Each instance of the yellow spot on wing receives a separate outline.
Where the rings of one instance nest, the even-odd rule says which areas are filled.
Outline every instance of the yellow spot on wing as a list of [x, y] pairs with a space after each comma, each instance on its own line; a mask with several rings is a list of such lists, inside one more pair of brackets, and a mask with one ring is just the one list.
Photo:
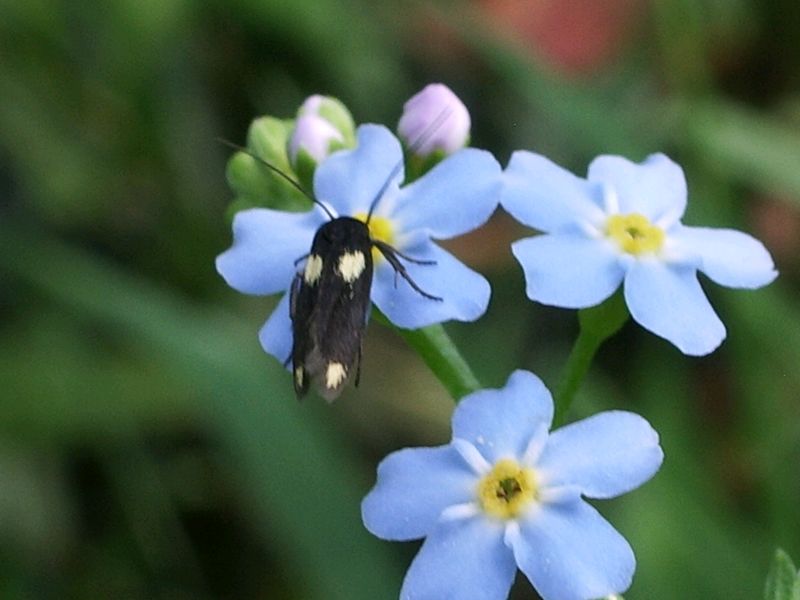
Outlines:
[[333, 389], [340, 385], [346, 376], [346, 369], [343, 364], [336, 362], [332, 362], [328, 364], [326, 371], [326, 388]]
[[323, 261], [321, 257], [312, 253], [308, 258], [305, 266], [304, 275], [304, 280], [306, 284], [311, 285], [315, 284], [320, 277], [323, 266]]
[[298, 366], [294, 372], [296, 383], [298, 387], [302, 387], [304, 380], [304, 370], [302, 366]]
[[338, 271], [346, 283], [351, 283], [357, 279], [365, 269], [366, 264], [364, 253], [358, 250], [353, 252], [346, 252], [341, 255], [339, 260]]

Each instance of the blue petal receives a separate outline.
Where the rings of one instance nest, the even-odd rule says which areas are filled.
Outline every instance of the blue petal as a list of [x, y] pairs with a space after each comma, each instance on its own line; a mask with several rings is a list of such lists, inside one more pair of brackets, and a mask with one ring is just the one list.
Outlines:
[[661, 224], [665, 226], [670, 225], [682, 217], [687, 202], [687, 186], [682, 168], [663, 154], [653, 154], [640, 164], [635, 163], [618, 156], [600, 156], [591, 163], [588, 174], [589, 181], [604, 184], [616, 192], [621, 214], [639, 213], [654, 222], [666, 217], [668, 222]]
[[293, 342], [292, 326], [290, 317], [289, 302], [290, 300], [288, 292], [282, 298], [259, 333], [259, 340], [264, 350], [282, 363], [287, 361], [291, 353]]
[[217, 257], [216, 264], [217, 270], [231, 287], [243, 293], [265, 295], [285, 291], [289, 286], [296, 271], [295, 261], [308, 253], [316, 230], [327, 219], [319, 209], [301, 213], [278, 211], [261, 208], [255, 208], [238, 212], [234, 217], [233, 226], [234, 241], [232, 247]]
[[641, 259], [633, 262], [626, 275], [624, 289], [626, 301], [633, 319], [646, 329], [670, 341], [685, 354], [698, 356], [710, 353], [722, 342], [726, 334], [725, 327], [714, 311], [700, 286], [694, 269], [665, 264], [657, 260]]
[[613, 593], [622, 593], [629, 587], [635, 568], [635, 557], [627, 541], [592, 507], [579, 499], [568, 503], [543, 505], [527, 519], [521, 522], [520, 536], [509, 536], [517, 563], [544, 600], [584, 600], [604, 597]]
[[605, 222], [605, 216], [600, 203], [601, 198], [600, 189], [559, 166], [543, 156], [526, 151], [515, 151], [503, 175], [503, 187], [501, 191], [500, 204], [516, 219], [529, 226], [545, 232], [573, 230], [586, 223], [597, 226]]
[[490, 464], [504, 457], [521, 458], [534, 433], [544, 424], [549, 428], [553, 415], [553, 403], [550, 393], [539, 378], [528, 371], [516, 370], [509, 378], [505, 387], [500, 389], [485, 389], [468, 395], [459, 402], [453, 414], [453, 437], [466, 440], [474, 445]]
[[512, 244], [512, 252], [524, 270], [528, 298], [545, 304], [569, 308], [582, 308], [595, 305], [606, 299], [619, 287], [624, 275], [624, 271], [618, 260], [617, 252], [607, 241], [586, 237], [579, 234], [552, 234], [523, 239]]
[[499, 522], [493, 522], [481, 517], [466, 520], [442, 522], [425, 541], [410, 567], [403, 584], [400, 595], [401, 600], [506, 600], [517, 570], [512, 551], [503, 543], [503, 525]]
[[417, 328], [449, 320], [474, 321], [486, 311], [491, 292], [488, 281], [481, 275], [467, 267], [450, 254], [429, 240], [408, 249], [403, 248], [403, 253], [416, 260], [433, 260], [437, 264], [416, 264], [400, 258], [407, 270], [409, 276], [422, 290], [431, 295], [441, 297], [441, 301], [426, 298], [412, 288], [406, 280], [394, 271], [391, 265], [382, 257], [376, 265], [371, 296], [374, 303], [392, 323], [403, 328]]
[[634, 489], [652, 477], [661, 465], [663, 454], [658, 441], [658, 435], [646, 420], [634, 413], [619, 411], [607, 411], [571, 424], [552, 432], [536, 466], [546, 486], [577, 486], [584, 495], [594, 498], [610, 498]]
[[392, 174], [391, 180], [381, 200], [390, 202], [403, 178], [402, 160], [403, 156], [399, 141], [383, 126], [367, 124], [359, 127], [357, 131], [357, 145], [354, 149], [340, 151], [333, 154], [319, 165], [315, 172], [314, 188], [317, 199], [325, 202], [334, 208], [339, 216], [351, 216], [361, 211], [366, 212], [370, 205], [387, 183]]
[[426, 230], [431, 237], [438, 239], [449, 238], [476, 229], [487, 221], [497, 207], [500, 183], [500, 166], [489, 152], [475, 149], [465, 149], [449, 157], [421, 178], [402, 189], [397, 198], [396, 207], [389, 216], [401, 231]]
[[410, 448], [394, 452], [385, 458], [379, 465], [376, 485], [362, 501], [362, 519], [367, 529], [379, 538], [390, 540], [409, 540], [421, 538], [431, 533], [446, 507], [473, 501], [476, 493], [477, 477], [452, 445], [431, 448]]
[[693, 227], [685, 227], [674, 228], [670, 235], [670, 240], [675, 243], [677, 248], [684, 253], [699, 255], [701, 260], [700, 269], [716, 283], [729, 287], [754, 289], [765, 285], [774, 280], [777, 275], [772, 258], [761, 242], [747, 234], [736, 230]]

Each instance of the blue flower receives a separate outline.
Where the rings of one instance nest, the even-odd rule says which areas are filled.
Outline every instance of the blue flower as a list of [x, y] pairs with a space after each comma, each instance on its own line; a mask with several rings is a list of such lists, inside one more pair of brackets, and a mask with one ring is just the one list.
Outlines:
[[738, 288], [759, 288], [778, 276], [769, 253], [759, 241], [740, 231], [684, 226], [681, 221], [687, 202], [687, 186], [682, 169], [662, 153], [652, 155], [639, 165], [617, 156], [600, 156], [591, 163], [587, 179], [579, 178], [542, 156], [526, 151], [515, 151], [505, 172], [501, 204], [518, 220], [546, 234], [516, 241], [511, 248], [524, 270], [529, 298], [545, 304], [570, 308], [584, 308], [598, 304], [613, 294], [624, 281], [624, 295], [631, 315], [641, 326], [671, 342], [687, 355], [704, 355], [714, 350], [726, 336], [725, 328], [706, 297], [697, 278], [698, 269], [718, 284]]
[[426, 600], [491, 600], [507, 597], [518, 566], [545, 600], [585, 600], [623, 592], [630, 585], [636, 562], [629, 544], [584, 498], [612, 498], [636, 488], [655, 474], [664, 458], [655, 431], [638, 415], [621, 411], [607, 411], [548, 433], [553, 415], [552, 397], [539, 379], [527, 371], [515, 371], [504, 389], [479, 391], [464, 398], [453, 412], [453, 441], [446, 446], [400, 450], [388, 456], [378, 467], [378, 481], [362, 503], [362, 516], [367, 529], [380, 538], [399, 541], [426, 538], [404, 580], [400, 598]]
[[[475, 149], [465, 149], [451, 156], [412, 184], [400, 188], [403, 172], [396, 169], [403, 157], [400, 142], [385, 128], [376, 124], [358, 127], [356, 148], [336, 152], [318, 166], [314, 176], [314, 196], [336, 216], [352, 216], [364, 220], [373, 199], [387, 186], [369, 222], [371, 238], [386, 241], [401, 253], [418, 261], [435, 261], [435, 264], [419, 264], [401, 259], [412, 279], [427, 293], [441, 297], [443, 301], [432, 301], [413, 290], [403, 278], [397, 277], [391, 265], [379, 254], [373, 253], [375, 261], [371, 300], [392, 323], [403, 328], [417, 328], [452, 319], [464, 321], [475, 320], [486, 311], [491, 289], [485, 278], [467, 267], [431, 240], [455, 237], [482, 225], [497, 207], [501, 168], [489, 152]], [[216, 259], [217, 269], [231, 287], [244, 293], [262, 295], [286, 292], [301, 265], [297, 261], [308, 254], [315, 231], [329, 219], [318, 205], [311, 210], [301, 213], [255, 208], [237, 213], [233, 223], [234, 245]], [[289, 294], [285, 294], [258, 336], [265, 351], [282, 361], [288, 357], [292, 346]]]

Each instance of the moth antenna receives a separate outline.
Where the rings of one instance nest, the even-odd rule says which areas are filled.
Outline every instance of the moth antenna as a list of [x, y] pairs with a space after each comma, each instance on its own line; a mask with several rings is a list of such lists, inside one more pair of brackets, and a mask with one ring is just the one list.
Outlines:
[[[429, 126], [421, 133], [419, 137], [410, 144], [408, 148], [408, 153], [412, 154], [418, 150], [436, 131], [450, 115], [452, 108], [448, 106], [443, 109]], [[399, 172], [403, 168], [405, 157], [403, 157], [394, 167], [389, 175], [370, 204], [366, 220], [366, 224], [368, 225], [374, 210], [388, 187], [391, 181]]]
[[298, 182], [278, 168], [262, 158], [256, 155], [247, 148], [229, 141], [223, 138], [216, 138], [217, 141], [229, 147], [244, 153], [262, 164], [281, 177], [314, 203], [322, 208], [331, 221], [336, 218], [330, 211], [327, 206], [318, 200], [310, 193]]

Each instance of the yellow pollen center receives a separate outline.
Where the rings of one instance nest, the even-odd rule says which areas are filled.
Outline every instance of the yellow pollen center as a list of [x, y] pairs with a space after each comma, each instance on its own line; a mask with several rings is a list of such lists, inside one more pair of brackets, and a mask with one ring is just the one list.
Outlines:
[[[368, 225], [370, 236], [372, 240], [379, 240], [390, 245], [394, 245], [394, 237], [392, 223], [388, 218], [373, 215], [370, 219]], [[372, 254], [373, 262], [377, 262], [382, 259], [382, 255], [376, 247], [372, 247]], [[366, 223], [368, 214], [364, 212], [360, 212], [354, 215], [354, 218]]]
[[649, 221], [645, 216], [637, 213], [633, 213], [626, 215], [613, 215], [608, 218], [606, 225], [606, 234], [615, 241], [624, 252], [635, 255], [657, 252], [662, 247], [665, 235], [663, 230]]
[[477, 491], [480, 504], [484, 511], [491, 516], [503, 519], [511, 519], [517, 517], [529, 504], [537, 499], [537, 489], [535, 473], [532, 469], [522, 467], [515, 461], [511, 459], [502, 459], [495, 464], [491, 472], [480, 480]]

